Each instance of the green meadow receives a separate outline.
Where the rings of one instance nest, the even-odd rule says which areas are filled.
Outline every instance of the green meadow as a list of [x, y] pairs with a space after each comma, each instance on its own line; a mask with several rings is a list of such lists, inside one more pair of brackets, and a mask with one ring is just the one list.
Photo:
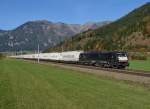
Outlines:
[[141, 70], [150, 71], [150, 57], [146, 60], [131, 60], [130, 63], [129, 69]]
[[76, 71], [64, 69], [47, 65], [43, 65], [34, 63], [26, 62], [19, 60], [8, 59], [0, 60], [0, 109], [150, 109], [150, 92], [149, 88], [141, 85], [135, 84], [131, 84], [127, 82], [112, 79], [108, 78], [100, 77]]

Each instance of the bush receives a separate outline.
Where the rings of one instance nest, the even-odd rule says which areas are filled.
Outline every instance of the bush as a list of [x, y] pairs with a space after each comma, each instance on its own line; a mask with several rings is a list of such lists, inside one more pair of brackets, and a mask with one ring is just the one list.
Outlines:
[[1, 52], [0, 55], [0, 60], [4, 58], [5, 57]]
[[132, 60], [147, 60], [148, 56], [149, 55], [145, 52], [131, 52], [133, 53], [129, 53], [129, 58]]

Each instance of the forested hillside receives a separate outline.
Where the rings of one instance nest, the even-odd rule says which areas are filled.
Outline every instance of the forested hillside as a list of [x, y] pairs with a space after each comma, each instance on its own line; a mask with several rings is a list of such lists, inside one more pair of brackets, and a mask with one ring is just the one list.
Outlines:
[[148, 3], [143, 6], [132, 11], [132, 12], [125, 16], [110, 24], [99, 28], [95, 30], [91, 30], [81, 33], [80, 33], [74, 37], [71, 38], [59, 44], [53, 48], [49, 48], [46, 52], [54, 51], [58, 51], [65, 50], [63, 51], [72, 50], [84, 50], [88, 51], [95, 50], [107, 50], [111, 51], [118, 50], [137, 51], [150, 51], [150, 3]]

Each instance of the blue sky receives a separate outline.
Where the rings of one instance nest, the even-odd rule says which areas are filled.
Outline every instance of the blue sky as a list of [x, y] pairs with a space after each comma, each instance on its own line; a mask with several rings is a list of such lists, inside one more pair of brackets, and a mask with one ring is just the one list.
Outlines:
[[125, 15], [134, 9], [144, 4], [150, 0], [0, 0], [0, 29], [4, 29], [6, 30], [13, 29], [22, 24], [28, 21], [37, 20], [47, 20], [55, 22], [75, 23], [77, 24], [82, 23], [82, 24], [89, 21], [100, 21], [111, 20], [115, 20]]

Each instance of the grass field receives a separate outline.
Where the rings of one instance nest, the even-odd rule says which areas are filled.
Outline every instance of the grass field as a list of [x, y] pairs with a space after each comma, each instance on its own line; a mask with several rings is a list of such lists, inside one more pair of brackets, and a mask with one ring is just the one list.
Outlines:
[[143, 60], [134, 60], [130, 61], [130, 67], [128, 68], [133, 69], [141, 70], [150, 71], [150, 58], [149, 56], [148, 60], [144, 61], [145, 60], [141, 61]]
[[115, 80], [102, 77], [98, 77], [93, 75], [85, 74], [75, 71], [68, 70], [45, 65], [35, 64], [18, 60], [4, 59], [6, 60], [0, 60], [0, 109], [150, 109], [150, 92], [149, 88], [144, 87], [140, 85], [130, 84], [126, 82], [120, 81]]

